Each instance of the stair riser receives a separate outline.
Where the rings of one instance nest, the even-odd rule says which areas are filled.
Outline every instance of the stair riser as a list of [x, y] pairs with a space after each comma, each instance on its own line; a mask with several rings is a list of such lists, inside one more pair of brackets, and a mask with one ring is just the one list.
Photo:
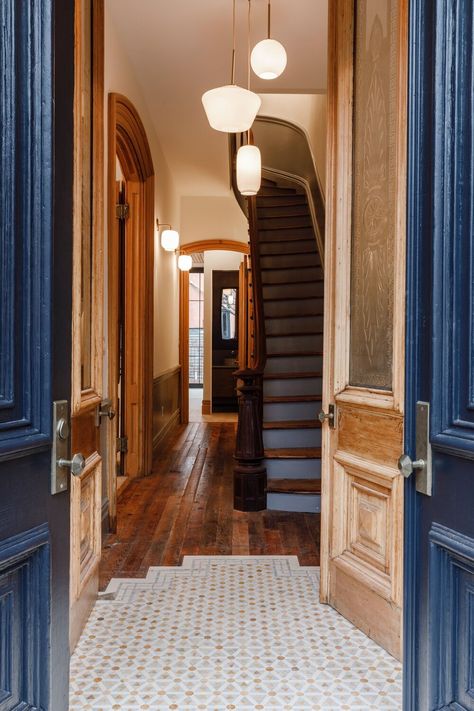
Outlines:
[[321, 474], [321, 459], [304, 460], [270, 460], [266, 459], [265, 463], [267, 474], [267, 478], [294, 479], [300, 479], [307, 478], [309, 479], [320, 478]]
[[259, 235], [260, 244], [266, 241], [272, 241], [285, 242], [297, 240], [301, 238], [309, 238], [314, 239], [314, 233], [312, 227], [295, 227], [292, 229], [281, 230], [273, 229], [262, 229], [260, 226]]
[[312, 227], [310, 215], [306, 215], [291, 217], [279, 217], [258, 219], [258, 226], [259, 230], [267, 230], [287, 228], [296, 229], [306, 228], [307, 229]]
[[310, 216], [307, 205], [304, 201], [302, 204], [290, 206], [286, 204], [275, 206], [262, 205], [259, 201], [258, 206], [258, 214], [259, 218], [292, 217], [305, 215], [310, 221]]
[[323, 316], [312, 316], [309, 315], [301, 317], [284, 317], [280, 319], [266, 319], [265, 324], [266, 335], [271, 336], [276, 334], [281, 335], [289, 335], [293, 333], [307, 333], [322, 332], [323, 328]]
[[[289, 353], [297, 351], [322, 351], [323, 345], [323, 339], [322, 335], [303, 335], [301, 336], [282, 336], [268, 339], [267, 344], [267, 353]], [[306, 391], [311, 393], [311, 390]]]
[[277, 196], [283, 196], [294, 197], [298, 195], [297, 190], [290, 188], [278, 188], [278, 187], [262, 185], [262, 186], [258, 194], [259, 198], [261, 197], [270, 196], [272, 197]]
[[276, 403], [264, 404], [264, 421], [275, 421], [305, 419], [307, 420], [316, 418], [321, 409], [321, 401], [312, 401], [314, 402], [290, 403]]
[[324, 286], [322, 282], [304, 284], [298, 283], [286, 285], [283, 286], [278, 284], [265, 286], [263, 288], [263, 294], [264, 300], [267, 299], [285, 297], [322, 297], [324, 294]]
[[322, 386], [322, 378], [307, 378], [305, 379], [273, 380], [264, 382], [263, 389], [264, 396], [295, 395], [303, 395], [310, 393], [320, 394]]
[[319, 513], [321, 510], [321, 499], [320, 495], [281, 494], [268, 493], [267, 496], [267, 510], [309, 513]]
[[323, 278], [322, 270], [318, 267], [303, 267], [293, 270], [279, 270], [262, 272], [262, 281], [263, 285], [275, 284], [291, 282], [291, 285], [295, 284], [295, 285], [302, 281], [310, 281], [315, 282]]
[[295, 314], [299, 314], [303, 315], [308, 314], [312, 316], [317, 315], [323, 315], [324, 302], [322, 298], [315, 298], [313, 299], [264, 302], [264, 310], [265, 316], [292, 316]]
[[270, 358], [266, 360], [265, 373], [270, 374], [276, 373], [299, 372], [322, 372], [322, 356], [300, 356], [296, 357], [292, 357]]
[[269, 255], [261, 256], [260, 262], [262, 268], [277, 268], [298, 267], [321, 266], [319, 256], [314, 252], [303, 254], [297, 254]]
[[300, 206], [305, 205], [307, 210], [307, 201], [305, 196], [296, 194], [283, 196], [273, 195], [262, 195], [260, 191], [257, 197], [257, 205], [258, 209], [263, 208], [271, 208], [282, 207], [287, 208], [290, 206]]
[[[300, 447], [321, 447], [321, 429], [308, 430], [303, 429], [301, 430], [268, 430], [263, 432], [264, 448], [276, 448], [281, 447], [285, 448]], [[292, 472], [292, 467], [289, 465], [289, 471]]]
[[293, 241], [270, 243], [264, 242], [260, 243], [260, 252], [261, 256], [264, 256], [276, 254], [278, 255], [295, 252], [304, 252], [310, 254], [314, 254], [316, 249], [315, 241], [312, 238], [311, 240]]

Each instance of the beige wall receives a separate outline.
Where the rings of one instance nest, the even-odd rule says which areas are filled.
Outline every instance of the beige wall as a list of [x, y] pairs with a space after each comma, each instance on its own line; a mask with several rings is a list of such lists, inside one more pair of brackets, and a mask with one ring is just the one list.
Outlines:
[[[125, 52], [118, 39], [107, 2], [105, 8], [105, 67], [106, 133], [107, 129], [108, 93], [114, 92], [123, 94], [133, 103], [138, 112], [145, 127], [151, 150], [155, 174], [155, 216], [163, 222], [171, 222], [175, 228], [180, 229], [179, 220], [180, 206], [172, 175], [167, 164], [138, 82]], [[178, 314], [179, 302], [178, 273], [175, 255], [164, 252], [159, 245], [159, 236], [155, 233], [154, 278], [154, 364], [153, 371], [155, 377], [178, 364]], [[105, 367], [105, 390], [107, 390], [107, 371]]]
[[207, 251], [204, 255], [204, 386], [203, 399], [211, 402], [212, 390], [212, 272], [215, 270], [238, 270], [244, 255], [238, 253], [225, 251]]
[[259, 114], [287, 120], [292, 122], [304, 129], [308, 136], [322, 190], [325, 194], [326, 174], [326, 143], [327, 121], [327, 98], [325, 94], [261, 94], [262, 104]]
[[180, 202], [181, 208], [181, 243], [186, 244], [196, 241], [212, 239], [228, 239], [246, 243], [248, 239], [248, 227], [246, 219], [233, 194], [229, 188], [229, 197], [182, 197]]

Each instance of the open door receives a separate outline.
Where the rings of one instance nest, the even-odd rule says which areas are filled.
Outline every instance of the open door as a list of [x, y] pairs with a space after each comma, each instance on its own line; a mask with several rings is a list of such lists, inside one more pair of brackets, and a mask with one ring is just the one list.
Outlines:
[[100, 427], [102, 394], [103, 326], [103, 65], [103, 0], [75, 0], [75, 140], [73, 317], [71, 441], [72, 453], [76, 460], [71, 490], [71, 515], [70, 636], [71, 650], [74, 648], [96, 598], [98, 587], [98, 570], [101, 553], [102, 483], [102, 463], [100, 441]]
[[69, 0], [60, 3], [44, 0], [32, 3], [8, 1], [0, 4], [1, 47], [0, 58], [0, 288], [0, 701], [1, 709], [51, 709], [65, 711], [68, 707], [69, 646], [68, 642], [69, 514], [70, 474], [66, 467], [56, 465], [56, 433], [53, 424], [54, 401], [65, 405], [63, 449], [68, 457], [66, 432], [69, 413], [71, 354], [73, 99], [73, 2]]
[[336, 0], [330, 4], [328, 110], [329, 140], [327, 233], [325, 275], [325, 326], [323, 410], [326, 416], [323, 432], [321, 597], [397, 658], [401, 657], [403, 534], [403, 480], [396, 465], [403, 445], [405, 276], [405, 250], [407, 3], [403, 0], [358, 1]]
[[417, 0], [412, 3], [410, 35], [411, 82], [409, 94], [410, 153], [409, 158], [406, 425], [406, 455], [401, 463], [406, 476], [405, 603], [405, 711], [447, 709], [474, 710], [474, 277], [474, 162], [473, 59], [474, 49], [473, 2], [446, 3]]

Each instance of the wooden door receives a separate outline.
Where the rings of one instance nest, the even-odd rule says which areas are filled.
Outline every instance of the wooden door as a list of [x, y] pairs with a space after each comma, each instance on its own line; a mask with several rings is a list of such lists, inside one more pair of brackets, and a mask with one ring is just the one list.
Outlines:
[[417, 470], [406, 480], [405, 603], [405, 689], [404, 708], [408, 711], [447, 709], [474, 710], [474, 477], [474, 242], [473, 238], [474, 152], [473, 72], [474, 18], [472, 2], [430, 2], [422, 0], [413, 3], [410, 31], [410, 53], [409, 122], [410, 132], [408, 214], [406, 437], [405, 452], [414, 460], [425, 455], [420, 451], [427, 434], [417, 410], [430, 405], [429, 436], [432, 451], [425, 467]]
[[1, 286], [0, 329], [0, 708], [5, 709], [51, 709], [65, 711], [68, 707], [69, 647], [68, 643], [69, 513], [69, 473], [62, 469], [61, 486], [55, 487], [51, 471], [57, 472], [53, 458], [53, 401], [66, 401], [66, 419], [70, 392], [71, 340], [73, 114], [73, 1], [22, 3], [11, 0], [0, 4], [1, 47], [0, 60], [0, 282]]
[[335, 420], [326, 420], [323, 429], [321, 597], [397, 658], [401, 656], [403, 533], [403, 482], [396, 465], [402, 450], [404, 387], [405, 191], [407, 6], [403, 0], [368, 1], [336, 0], [330, 4], [330, 70], [328, 90], [329, 124], [328, 230], [326, 240], [325, 286], [324, 411], [335, 405]]
[[75, 133], [73, 309], [71, 445], [73, 454], [80, 453], [85, 459], [85, 467], [81, 473], [73, 477], [71, 491], [71, 508], [70, 643], [73, 650], [95, 600], [98, 588], [98, 569], [101, 552], [102, 464], [100, 441], [100, 408], [102, 399], [103, 319], [103, 120], [103, 6], [100, 0], [75, 0]]

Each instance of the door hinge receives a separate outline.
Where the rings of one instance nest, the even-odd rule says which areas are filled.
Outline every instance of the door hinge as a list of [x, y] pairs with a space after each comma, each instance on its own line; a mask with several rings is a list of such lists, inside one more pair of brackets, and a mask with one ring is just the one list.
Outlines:
[[124, 454], [128, 452], [128, 437], [124, 436], [126, 437], [121, 437], [117, 438], [116, 443], [116, 451], [120, 453], [124, 453]]
[[123, 220], [128, 218], [129, 214], [129, 205], [126, 203], [118, 203], [120, 204], [116, 204], [116, 218], [120, 220]]

